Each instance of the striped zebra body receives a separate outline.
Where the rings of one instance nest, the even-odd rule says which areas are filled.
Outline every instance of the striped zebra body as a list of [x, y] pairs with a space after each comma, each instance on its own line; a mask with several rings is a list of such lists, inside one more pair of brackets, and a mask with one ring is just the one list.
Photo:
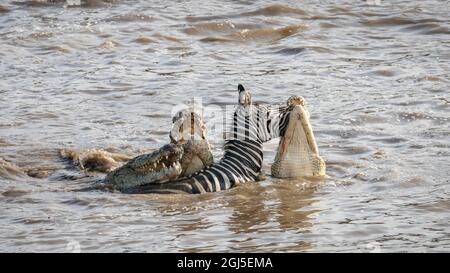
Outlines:
[[[213, 192], [230, 189], [238, 184], [255, 181], [260, 174], [262, 169], [263, 157], [263, 143], [268, 141], [273, 138], [281, 136], [289, 121], [289, 108], [285, 106], [280, 106], [276, 107], [261, 105], [252, 105], [251, 102], [250, 94], [242, 88], [242, 92], [239, 88], [240, 94], [240, 104], [234, 113], [232, 126], [224, 145], [224, 156], [220, 161], [201, 171], [191, 176], [164, 183], [156, 184], [150, 184], [129, 190], [130, 193], [169, 193], [184, 192], [196, 194], [198, 193]], [[246, 95], [242, 100], [241, 95]]]
[[225, 144], [225, 153], [223, 158], [218, 163], [214, 164], [210, 167], [205, 169], [191, 177], [179, 182], [188, 184], [192, 187], [187, 186], [190, 193], [199, 193], [212, 192], [229, 189], [238, 184], [253, 181], [259, 176], [261, 169], [263, 156], [262, 149], [262, 143], [255, 141], [227, 140]]

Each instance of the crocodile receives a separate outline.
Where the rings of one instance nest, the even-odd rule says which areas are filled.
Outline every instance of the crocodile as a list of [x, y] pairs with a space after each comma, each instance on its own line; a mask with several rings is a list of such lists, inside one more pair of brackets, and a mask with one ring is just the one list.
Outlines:
[[319, 153], [315, 138], [310, 122], [310, 115], [305, 106], [305, 101], [303, 97], [299, 96], [291, 96], [287, 101], [287, 105], [292, 108], [288, 126], [281, 136], [274, 161], [271, 167], [271, 173], [273, 177], [284, 178], [290, 178], [304, 176], [324, 176], [326, 172], [326, 165]]
[[110, 172], [101, 183], [106, 188], [114, 190], [125, 191], [130, 188], [146, 184], [159, 183], [166, 183], [181, 177], [188, 176], [196, 172], [209, 166], [213, 163], [213, 156], [211, 152], [211, 146], [207, 139], [207, 130], [202, 116], [196, 107], [188, 107], [177, 112], [172, 119], [172, 128], [169, 134], [170, 139], [170, 143], [163, 146], [157, 150], [151, 153], [140, 155], [132, 159], [122, 166]]

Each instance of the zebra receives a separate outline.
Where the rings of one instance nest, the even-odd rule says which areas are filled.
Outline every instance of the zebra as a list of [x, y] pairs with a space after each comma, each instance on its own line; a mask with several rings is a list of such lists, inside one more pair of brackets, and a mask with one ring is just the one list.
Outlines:
[[257, 181], [261, 174], [263, 159], [263, 143], [275, 138], [282, 136], [289, 122], [289, 106], [274, 106], [253, 104], [250, 92], [244, 88], [242, 84], [238, 84], [238, 88], [239, 98], [237, 107], [233, 114], [233, 121], [230, 129], [227, 135], [224, 146], [224, 154], [221, 160], [202, 170], [187, 177], [182, 178], [164, 183], [148, 184], [129, 189], [127, 193], [187, 193], [196, 194], [210, 192], [215, 192], [229, 189], [239, 184], [249, 182]]

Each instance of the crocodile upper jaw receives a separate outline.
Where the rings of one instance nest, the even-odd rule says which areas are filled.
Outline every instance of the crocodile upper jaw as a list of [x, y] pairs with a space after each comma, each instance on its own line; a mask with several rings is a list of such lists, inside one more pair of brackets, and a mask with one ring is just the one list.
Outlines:
[[163, 183], [169, 181], [178, 177], [182, 170], [180, 162], [179, 162], [183, 154], [183, 149], [181, 145], [169, 144], [150, 154], [144, 154], [133, 159], [121, 167], [109, 173], [104, 180], [105, 184], [109, 185], [116, 189], [121, 190], [148, 183]]

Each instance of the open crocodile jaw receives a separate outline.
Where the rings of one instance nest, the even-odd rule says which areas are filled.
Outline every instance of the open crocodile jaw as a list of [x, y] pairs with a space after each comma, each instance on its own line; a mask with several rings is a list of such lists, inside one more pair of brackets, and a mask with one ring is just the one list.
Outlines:
[[321, 176], [325, 175], [325, 164], [322, 158], [320, 157], [315, 139], [309, 120], [309, 116], [302, 105], [297, 105], [293, 107], [290, 116], [289, 123], [284, 135], [280, 140], [275, 160], [271, 168], [272, 176], [282, 178], [306, 176]]
[[170, 133], [171, 142], [179, 145], [183, 145], [184, 151], [183, 155], [180, 161], [182, 171], [180, 175], [182, 177], [191, 175], [209, 166], [213, 163], [213, 157], [211, 151], [211, 147], [206, 137], [207, 133], [207, 129], [204, 123], [201, 112], [196, 112], [195, 108], [190, 108], [179, 112], [174, 116], [172, 129]]
[[177, 178], [181, 172], [181, 165], [179, 162], [183, 153], [183, 150], [180, 145], [172, 144], [164, 146], [160, 149], [152, 153], [139, 156], [133, 159], [123, 166], [109, 173], [105, 179], [105, 184], [111, 185], [114, 189], [123, 190], [131, 187], [149, 183], [163, 183]]

